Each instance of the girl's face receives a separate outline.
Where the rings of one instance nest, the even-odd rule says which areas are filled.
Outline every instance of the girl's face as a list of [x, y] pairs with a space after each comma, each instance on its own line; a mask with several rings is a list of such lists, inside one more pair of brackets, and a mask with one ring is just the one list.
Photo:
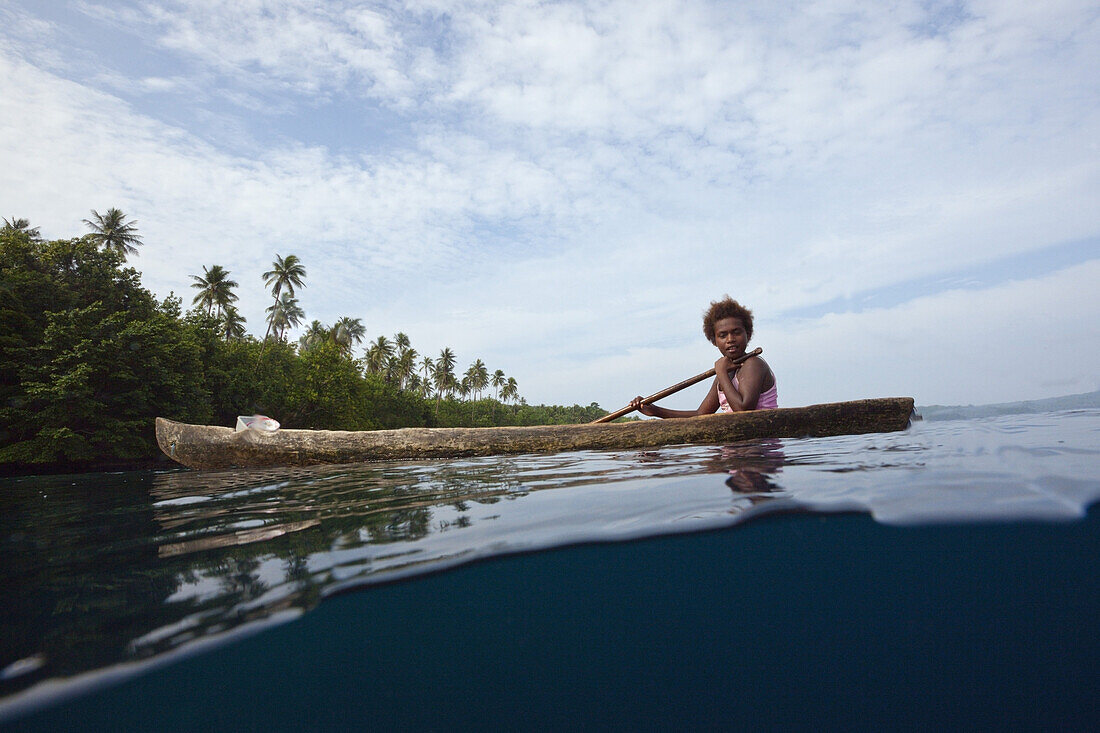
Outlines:
[[745, 353], [749, 339], [740, 318], [729, 317], [718, 320], [715, 324], [715, 344], [722, 354], [732, 359], [738, 358]]

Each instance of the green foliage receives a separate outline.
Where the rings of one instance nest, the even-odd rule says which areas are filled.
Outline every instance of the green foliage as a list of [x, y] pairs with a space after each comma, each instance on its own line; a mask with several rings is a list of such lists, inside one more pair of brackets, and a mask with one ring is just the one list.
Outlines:
[[138, 252], [137, 247], [142, 245], [141, 236], [137, 234], [136, 221], [126, 222], [127, 217], [121, 210], [111, 207], [103, 215], [92, 209], [92, 218], [83, 220], [91, 232], [88, 236], [92, 241], [106, 250], [116, 253], [121, 257]]
[[39, 364], [23, 369], [22, 381], [35, 424], [41, 427], [31, 440], [36, 462], [85, 462], [102, 456], [135, 461], [155, 454], [156, 447], [149, 429], [150, 417], [158, 414], [190, 422], [208, 420], [210, 413], [202, 381], [202, 367], [196, 342], [167, 315], [154, 311], [145, 319], [125, 311], [111, 313], [99, 302], [86, 307], [59, 313], [51, 313], [41, 346]]
[[294, 413], [285, 417], [294, 424], [309, 428], [330, 428], [338, 426], [350, 430], [359, 430], [371, 427], [361, 407], [363, 381], [356, 362], [332, 342], [323, 342], [299, 356], [298, 377], [290, 386], [291, 403], [295, 408]]
[[193, 304], [206, 308], [208, 315], [224, 313], [239, 297], [233, 293], [233, 288], [237, 287], [237, 283], [229, 279], [229, 272], [219, 265], [214, 265], [209, 268], [204, 267], [204, 276], [192, 275], [192, 288], [199, 290], [192, 300]]
[[210, 418], [197, 345], [170, 312], [163, 311], [149, 292], [141, 287], [136, 271], [121, 267], [121, 255], [84, 238], [43, 243], [7, 230], [0, 234], [0, 272], [4, 282], [3, 307], [0, 317], [5, 348], [0, 363], [4, 378], [3, 432], [0, 436], [0, 465], [58, 464], [72, 466], [129, 462], [151, 458], [157, 450], [150, 430], [151, 416], [175, 414], [190, 421]]
[[568, 406], [544, 405], [504, 405], [492, 398], [473, 401], [461, 401], [453, 399], [441, 400], [433, 425], [440, 427], [467, 427], [522, 426], [561, 424], [574, 424], [590, 422], [608, 413], [594, 402], [585, 408], [579, 405]]
[[[125, 256], [142, 242], [120, 211], [112, 210], [90, 223], [94, 234], [67, 240], [43, 241], [26, 220], [12, 218], [0, 230], [0, 470], [81, 469], [141, 465], [164, 460], [155, 444], [154, 417], [161, 416], [186, 422], [234, 425], [237, 414], [268, 414], [289, 428], [361, 430], [422, 426], [475, 426], [583, 423], [605, 414], [595, 403], [587, 407], [531, 406], [520, 400], [516, 381], [476, 360], [458, 380], [455, 353], [446, 347], [435, 360], [418, 355], [405, 334], [377, 337], [361, 362], [351, 352], [366, 332], [359, 319], [342, 318], [331, 327], [315, 322], [299, 348], [280, 339], [260, 341], [243, 333], [243, 321], [232, 307], [234, 283], [221, 266], [204, 267], [204, 277], [194, 276], [197, 308], [182, 314], [182, 299], [172, 294], [160, 303], [142, 286], [137, 271], [125, 266]], [[280, 312], [267, 326], [280, 333], [302, 315], [291, 295], [301, 285], [306, 271], [292, 254], [265, 274]], [[491, 387], [498, 399], [480, 397]], [[456, 400], [455, 392], [478, 399]]]

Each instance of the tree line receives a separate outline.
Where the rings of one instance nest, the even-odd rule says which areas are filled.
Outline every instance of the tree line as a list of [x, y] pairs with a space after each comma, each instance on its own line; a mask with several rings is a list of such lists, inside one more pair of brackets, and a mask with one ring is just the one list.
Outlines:
[[[526, 403], [519, 394], [517, 381], [499, 369], [490, 374], [484, 362], [478, 358], [460, 377], [455, 373], [456, 356], [448, 346], [442, 349], [438, 357], [422, 356], [412, 347], [408, 336], [400, 331], [391, 339], [381, 334], [367, 347], [359, 361], [365, 373], [379, 376], [402, 391], [411, 390], [426, 399], [435, 397], [437, 410], [442, 397], [480, 400], [487, 389], [492, 386], [497, 401]], [[307, 273], [299, 258], [292, 254], [285, 257], [277, 254], [270, 270], [263, 273], [263, 280], [272, 292], [273, 303], [266, 308], [267, 318], [261, 353], [270, 339], [286, 342], [287, 330], [302, 325], [305, 315], [296, 296], [297, 289], [303, 288]], [[191, 275], [193, 288], [198, 290], [191, 304], [216, 321], [218, 330], [226, 340], [241, 340], [247, 337], [244, 319], [233, 304], [239, 299], [234, 290], [239, 284], [229, 278], [230, 273], [222, 265], [204, 266], [202, 275]], [[330, 326], [313, 319], [297, 342], [300, 355], [328, 343], [349, 356], [363, 340], [367, 332], [360, 319], [344, 316]]]
[[452, 348], [443, 348], [435, 358], [418, 354], [404, 333], [378, 337], [356, 354], [367, 333], [360, 319], [345, 317], [328, 326], [314, 319], [295, 343], [286, 336], [306, 320], [296, 295], [305, 284], [306, 270], [296, 255], [279, 256], [262, 276], [272, 295], [262, 338], [251, 335], [235, 306], [237, 285], [224, 267], [214, 264], [191, 276], [194, 293], [189, 310], [174, 293], [160, 301], [142, 285], [139, 272], [125, 263], [144, 244], [135, 223], [114, 207], [83, 221], [90, 232], [73, 238], [48, 241], [24, 218], [5, 219], [0, 232], [0, 470], [87, 469], [147, 465], [161, 461], [153, 432], [153, 417], [160, 416], [192, 423], [233, 425], [238, 414], [264, 413], [293, 428], [361, 430], [402, 427], [524, 425], [586, 422], [606, 414], [597, 404], [565, 406], [530, 405], [519, 395], [517, 381], [477, 359], [461, 374]]

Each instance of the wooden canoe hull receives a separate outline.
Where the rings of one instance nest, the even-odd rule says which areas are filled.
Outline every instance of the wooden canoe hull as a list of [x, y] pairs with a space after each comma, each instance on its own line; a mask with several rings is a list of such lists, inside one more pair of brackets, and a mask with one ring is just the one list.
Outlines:
[[913, 398], [881, 398], [789, 408], [709, 415], [683, 419], [638, 421], [622, 423], [481, 428], [411, 428], [358, 432], [283, 429], [273, 433], [248, 430], [237, 432], [227, 427], [191, 425], [157, 417], [156, 436], [162, 452], [187, 467], [202, 469], [241, 468], [349, 463], [380, 460], [409, 460], [466, 456], [599, 449], [629, 449], [681, 444], [720, 444], [757, 438], [814, 437], [896, 431], [907, 429], [914, 406]]

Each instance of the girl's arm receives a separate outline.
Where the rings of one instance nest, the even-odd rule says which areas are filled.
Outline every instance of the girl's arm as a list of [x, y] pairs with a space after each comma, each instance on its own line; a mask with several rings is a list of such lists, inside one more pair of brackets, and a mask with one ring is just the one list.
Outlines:
[[[733, 411], [744, 411], [756, 409], [767, 372], [767, 365], [758, 357], [753, 357], [739, 366], [731, 364], [728, 357], [723, 356], [715, 364], [716, 373], [718, 377], [717, 382]], [[731, 369], [738, 371], [738, 379], [739, 389], [734, 387], [730, 373]]]
[[631, 401], [631, 406], [648, 416], [653, 416], [665, 419], [686, 418], [700, 415], [711, 414], [717, 411], [719, 405], [718, 400], [716, 383], [712, 383], [711, 388], [697, 410], [676, 410], [660, 407], [654, 404], [643, 404], [641, 395]]

